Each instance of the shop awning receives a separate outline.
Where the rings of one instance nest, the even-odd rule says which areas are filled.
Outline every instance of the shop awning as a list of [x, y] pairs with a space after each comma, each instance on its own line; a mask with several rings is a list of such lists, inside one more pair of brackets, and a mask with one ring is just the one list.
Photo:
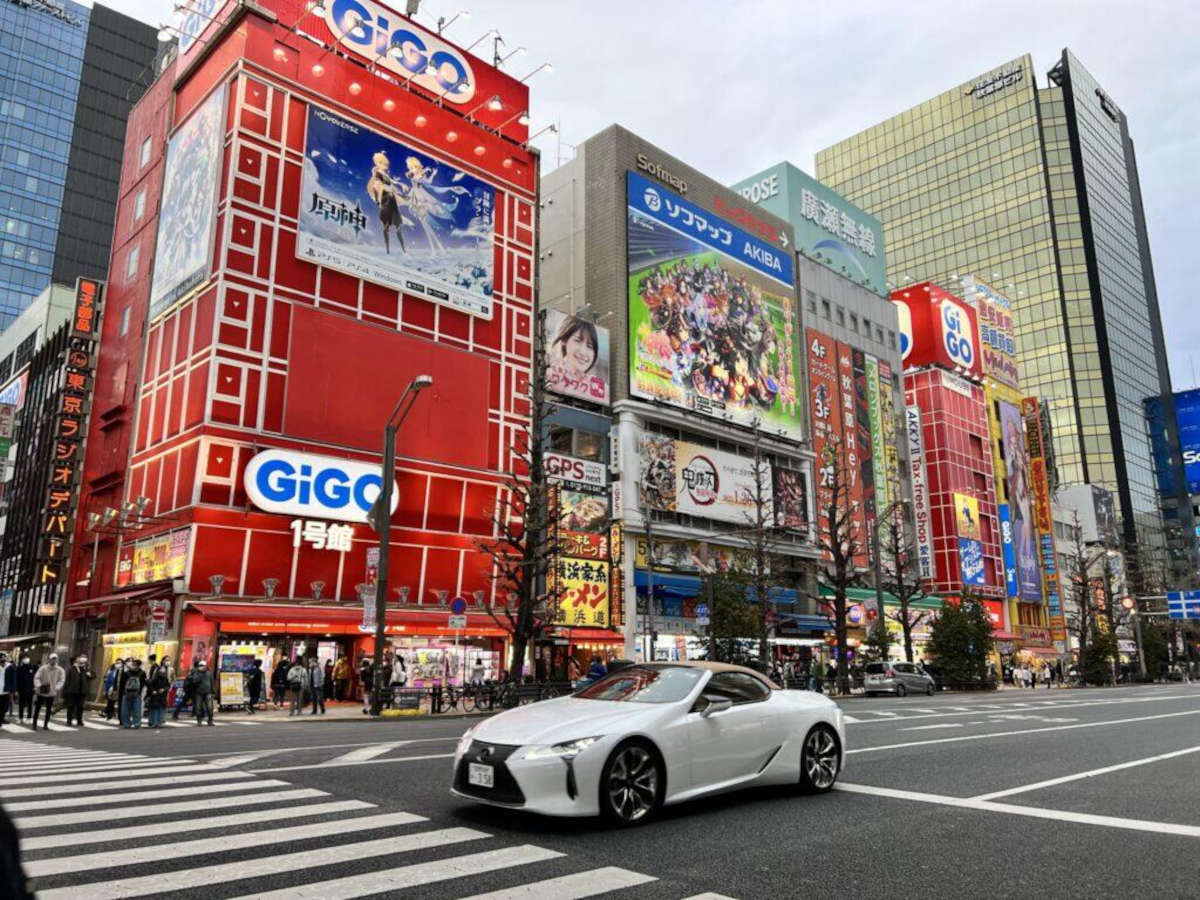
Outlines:
[[825, 616], [787, 613], [779, 613], [779, 619], [787, 622], [796, 628], [803, 630], [820, 631], [826, 631], [833, 630], [834, 626]]
[[54, 632], [40, 632], [40, 633], [17, 635], [11, 635], [0, 638], [0, 646], [4, 646], [31, 643], [51, 642], [54, 637]]
[[568, 638], [571, 643], [624, 643], [624, 637], [622, 633], [607, 629], [582, 627], [576, 628], [567, 628], [560, 626], [554, 636], [560, 638]]
[[76, 601], [67, 604], [64, 609], [69, 618], [103, 615], [111, 604], [143, 600], [161, 596], [173, 596], [172, 582], [166, 581], [147, 586], [141, 585], [134, 589]]
[[1052, 647], [1036, 646], [1026, 646], [1019, 648], [1020, 652], [1025, 652], [1039, 656], [1058, 657], [1062, 655], [1058, 650]]
[[994, 629], [992, 633], [993, 638], [997, 640], [1008, 641], [1020, 640], [1020, 635], [999, 629]]
[[[191, 604], [189, 608], [220, 624], [224, 630], [266, 633], [306, 633], [373, 634], [361, 631], [362, 608], [357, 606], [313, 606], [245, 603], [200, 602]], [[388, 634], [455, 635], [455, 630], [448, 627], [449, 611], [388, 609], [386, 619], [386, 629]], [[458, 633], [463, 636], [503, 637], [509, 633], [487, 613], [467, 613], [467, 627]]]
[[[943, 598], [932, 595], [925, 595], [910, 601], [908, 608], [918, 610], [929, 610], [936, 611], [942, 608]], [[876, 593], [873, 589], [855, 588], [851, 587], [846, 590], [847, 600], [853, 603], [873, 603], [876, 599]], [[899, 606], [899, 598], [884, 590], [883, 597], [885, 605]], [[833, 587], [826, 585], [820, 585], [820, 594], [822, 598], [832, 598], [835, 592]]]
[[[676, 596], [687, 598], [699, 597], [704, 588], [704, 583], [700, 577], [657, 572], [653, 576], [655, 596], [659, 598], [666, 596]], [[799, 595], [794, 589], [772, 586], [769, 590], [769, 600], [776, 605], [794, 605], [799, 601]], [[635, 587], [644, 595], [648, 587], [648, 578], [645, 569], [639, 569], [634, 572]], [[747, 601], [753, 603], [757, 602], [757, 588], [751, 585], [746, 588]]]

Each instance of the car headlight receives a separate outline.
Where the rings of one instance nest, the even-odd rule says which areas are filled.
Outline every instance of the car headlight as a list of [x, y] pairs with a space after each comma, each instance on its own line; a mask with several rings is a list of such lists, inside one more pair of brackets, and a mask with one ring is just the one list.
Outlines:
[[552, 745], [543, 745], [530, 747], [523, 755], [523, 759], [535, 759], [554, 758], [573, 759], [588, 747], [601, 738], [597, 736], [577, 739]]
[[480, 722], [471, 727], [463, 734], [459, 740], [456, 751], [456, 756], [461, 757], [468, 749], [472, 741], [473, 733], [478, 729]]

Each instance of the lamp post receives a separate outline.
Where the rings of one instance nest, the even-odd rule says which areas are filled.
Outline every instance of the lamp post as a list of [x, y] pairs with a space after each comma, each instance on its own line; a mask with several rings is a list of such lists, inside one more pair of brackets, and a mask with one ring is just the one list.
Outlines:
[[383, 655], [386, 626], [386, 604], [388, 589], [391, 505], [395, 474], [395, 451], [398, 429], [410, 411], [420, 391], [434, 382], [430, 375], [417, 375], [408, 385], [385, 424], [380, 493], [368, 515], [371, 524], [379, 534], [379, 557], [375, 601], [375, 635], [371, 705], [372, 715], [379, 715], [381, 709], [380, 696]]

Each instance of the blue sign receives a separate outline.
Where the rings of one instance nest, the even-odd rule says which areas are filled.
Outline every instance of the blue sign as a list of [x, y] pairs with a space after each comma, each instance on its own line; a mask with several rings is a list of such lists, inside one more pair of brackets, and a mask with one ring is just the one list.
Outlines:
[[734, 225], [687, 201], [682, 196], [652, 182], [632, 171], [628, 171], [628, 205], [633, 212], [646, 216], [737, 260], [763, 274], [792, 287], [794, 282], [792, 254], [757, 238]]
[[697, 617], [707, 617], [709, 614], [709, 609], [706, 604], [700, 603], [695, 608], [695, 613]]
[[1018, 595], [1017, 565], [1014, 547], [1012, 526], [1008, 504], [998, 504], [998, 515], [1000, 526], [1001, 540], [1005, 571], [1005, 581], [1008, 596], [1013, 597]]
[[1168, 614], [1171, 619], [1200, 619], [1200, 591], [1193, 590], [1184, 592], [1167, 592]]
[[960, 563], [961, 579], [964, 585], [985, 585], [984, 561], [982, 543], [974, 539], [958, 537], [958, 544]]
[[[247, 466], [242, 483], [251, 501], [261, 510], [278, 514], [365, 523], [366, 514], [379, 495], [382, 482], [378, 466], [342, 459], [279, 449], [269, 449], [256, 454]], [[398, 490], [392, 489], [391, 512], [395, 511], [399, 501]]]
[[456, 596], [452, 601], [450, 607], [452, 614], [459, 615], [465, 613], [467, 606], [467, 601], [462, 596]]
[[1200, 494], [1200, 388], [1176, 393], [1175, 397], [1176, 417], [1180, 444], [1189, 494]]

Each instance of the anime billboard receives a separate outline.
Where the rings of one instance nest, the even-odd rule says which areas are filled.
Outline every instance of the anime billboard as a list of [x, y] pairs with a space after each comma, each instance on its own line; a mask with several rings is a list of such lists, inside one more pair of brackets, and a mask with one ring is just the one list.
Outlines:
[[803, 410], [797, 394], [799, 384], [798, 323], [794, 310], [792, 256], [687, 201], [683, 197], [631, 171], [627, 173], [627, 244], [631, 394], [743, 425], [761, 424], [762, 429], [796, 440], [804, 438]]
[[1004, 461], [1011, 522], [1013, 551], [1015, 558], [1018, 596], [1025, 601], [1036, 603], [1042, 600], [1041, 568], [1037, 543], [1037, 534], [1032, 511], [1032, 490], [1024, 424], [1019, 408], [1009, 403], [997, 400], [1004, 451]]
[[413, 148], [315, 106], [309, 106], [297, 236], [297, 257], [487, 319], [492, 316], [495, 189], [482, 180]]

